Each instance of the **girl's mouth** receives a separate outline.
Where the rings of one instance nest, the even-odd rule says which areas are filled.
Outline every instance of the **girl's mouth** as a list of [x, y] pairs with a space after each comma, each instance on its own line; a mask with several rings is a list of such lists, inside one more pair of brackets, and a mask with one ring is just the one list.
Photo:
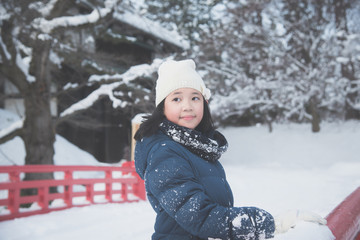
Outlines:
[[181, 119], [188, 121], [194, 119], [195, 117], [196, 116], [188, 115], [186, 116], [181, 117]]

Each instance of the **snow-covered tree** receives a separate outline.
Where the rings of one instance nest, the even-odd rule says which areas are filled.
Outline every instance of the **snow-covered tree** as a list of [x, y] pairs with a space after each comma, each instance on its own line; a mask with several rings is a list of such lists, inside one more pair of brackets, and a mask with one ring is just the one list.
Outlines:
[[[320, 131], [320, 118], [341, 118], [347, 113], [345, 106], [351, 106], [352, 110], [357, 112], [358, 86], [359, 53], [355, 46], [359, 46], [359, 30], [354, 27], [355, 18], [359, 13], [351, 9], [358, 9], [359, 4], [349, 1], [284, 1], [278, 0], [264, 1], [225, 1], [215, 9], [219, 14], [220, 20], [216, 29], [202, 36], [203, 42], [200, 46], [199, 56], [206, 72], [206, 77], [211, 82], [210, 86], [215, 94], [212, 103], [214, 114], [223, 124], [251, 124], [257, 122], [267, 122], [271, 130], [271, 121], [275, 120], [282, 121], [287, 120], [299, 122], [312, 122], [312, 131]], [[352, 25], [352, 32], [343, 31], [336, 26], [349, 26]]]
[[[203, 31], [207, 31], [213, 24], [215, 16], [213, 14], [212, 9], [218, 4], [222, 2], [222, 0], [185, 0], [181, 1], [171, 0], [165, 0], [161, 1], [157, 0], [146, 0], [146, 15], [153, 19], [161, 21], [163, 25], [170, 29], [177, 31], [190, 40], [190, 42], [195, 48], [203, 39], [200, 37]], [[190, 51], [188, 54], [191, 55]]]
[[[281, 14], [283, 18], [283, 23], [286, 30], [286, 35], [287, 53], [299, 62], [302, 66], [295, 72], [291, 76], [297, 84], [296, 93], [304, 97], [299, 99], [297, 107], [300, 111], [294, 112], [289, 112], [288, 117], [296, 117], [301, 121], [303, 117], [312, 120], [313, 131], [319, 131], [319, 117], [326, 118], [334, 117], [343, 119], [347, 111], [345, 107], [348, 100], [348, 86], [352, 78], [356, 78], [353, 72], [351, 77], [344, 75], [344, 68], [348, 68], [341, 61], [349, 58], [343, 56], [343, 49], [350, 46], [339, 40], [343, 38], [347, 39], [351, 35], [346, 30], [347, 21], [348, 17], [345, 13], [357, 4], [352, 5], [349, 1], [319, 1], [315, 2], [307, 1], [301, 1], [296, 4], [286, 1], [283, 2]], [[354, 51], [350, 59], [356, 59], [359, 54]], [[355, 66], [360, 64], [355, 60]]]
[[217, 28], [212, 29], [208, 37], [203, 37], [204, 41], [200, 48], [200, 58], [204, 63], [203, 68], [207, 70], [207, 77], [210, 81], [214, 96], [212, 103], [214, 110], [214, 116], [218, 118], [222, 124], [234, 124], [238, 125], [255, 123], [256, 121], [267, 122], [271, 129], [271, 122], [275, 119], [278, 112], [281, 112], [282, 105], [281, 105], [278, 92], [281, 89], [284, 73], [282, 68], [284, 52], [276, 46], [277, 42], [273, 39], [281, 32], [281, 29], [274, 29], [273, 25], [267, 28], [266, 21], [268, 17], [265, 12], [268, 1], [245, 2], [229, 1], [218, 5], [214, 10], [219, 19]]

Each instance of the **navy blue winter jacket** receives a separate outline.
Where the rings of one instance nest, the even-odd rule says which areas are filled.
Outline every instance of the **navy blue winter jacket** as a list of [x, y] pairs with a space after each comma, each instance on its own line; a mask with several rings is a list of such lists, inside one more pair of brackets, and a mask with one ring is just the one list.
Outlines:
[[205, 160], [194, 154], [182, 145], [176, 142], [159, 130], [158, 133], [150, 137], [146, 137], [137, 142], [135, 150], [135, 162], [136, 170], [145, 183], [148, 199], [157, 214], [154, 233], [151, 239], [163, 239], [176, 240], [213, 238], [227, 240], [250, 240], [272, 238], [275, 229], [273, 217], [265, 211], [254, 207], [233, 207], [233, 196], [222, 166], [219, 161], [211, 162]]

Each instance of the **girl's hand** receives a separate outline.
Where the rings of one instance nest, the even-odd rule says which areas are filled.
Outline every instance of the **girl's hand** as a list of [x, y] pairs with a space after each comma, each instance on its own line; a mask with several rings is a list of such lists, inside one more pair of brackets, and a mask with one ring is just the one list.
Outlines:
[[295, 210], [291, 210], [284, 213], [274, 217], [275, 223], [275, 234], [287, 232], [289, 229], [295, 227], [296, 223], [299, 221], [304, 221], [317, 223], [322, 225], [326, 225], [327, 221], [319, 215], [318, 214], [306, 211]]

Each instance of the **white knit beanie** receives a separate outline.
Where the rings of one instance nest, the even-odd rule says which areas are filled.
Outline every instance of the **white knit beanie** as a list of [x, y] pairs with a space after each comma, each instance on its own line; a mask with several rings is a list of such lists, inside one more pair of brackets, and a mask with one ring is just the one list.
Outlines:
[[177, 89], [182, 88], [192, 88], [201, 92], [205, 99], [205, 100], [209, 100], [211, 95], [210, 91], [205, 85], [203, 80], [200, 75], [196, 72], [195, 68], [196, 68], [195, 62], [191, 59], [179, 61], [170, 60], [163, 62], [160, 66], [158, 70], [158, 78], [156, 84], [156, 107], [161, 102], [172, 92]]

